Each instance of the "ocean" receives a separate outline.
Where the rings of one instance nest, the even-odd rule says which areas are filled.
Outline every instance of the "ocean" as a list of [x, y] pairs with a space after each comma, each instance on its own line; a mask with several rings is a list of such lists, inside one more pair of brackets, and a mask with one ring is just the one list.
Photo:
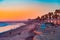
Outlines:
[[0, 33], [7, 31], [14, 29], [15, 29], [24, 25], [25, 25], [27, 24], [21, 23], [13, 23], [15, 24], [9, 23], [0, 23]]
[[9, 25], [8, 23], [4, 22], [0, 22], [0, 27], [3, 27]]

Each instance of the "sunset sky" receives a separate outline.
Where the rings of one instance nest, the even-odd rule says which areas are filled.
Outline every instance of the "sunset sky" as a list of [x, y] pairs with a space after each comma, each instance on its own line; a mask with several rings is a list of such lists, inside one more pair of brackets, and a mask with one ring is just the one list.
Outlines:
[[37, 18], [35, 17], [40, 16], [52, 11], [56, 10], [54, 9], [59, 9], [60, 7], [60, 0], [0, 0], [0, 21], [12, 21], [25, 20], [31, 18]]

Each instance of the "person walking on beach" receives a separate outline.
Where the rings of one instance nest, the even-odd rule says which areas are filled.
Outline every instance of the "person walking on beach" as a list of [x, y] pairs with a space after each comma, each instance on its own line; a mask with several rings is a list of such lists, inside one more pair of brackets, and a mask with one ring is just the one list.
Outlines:
[[45, 32], [46, 27], [45, 23], [41, 23], [43, 24], [38, 25], [40, 26], [36, 25], [36, 30], [35, 28], [34, 33], [37, 35], [32, 39], [35, 40], [44, 40], [45, 38], [43, 34], [44, 30]]

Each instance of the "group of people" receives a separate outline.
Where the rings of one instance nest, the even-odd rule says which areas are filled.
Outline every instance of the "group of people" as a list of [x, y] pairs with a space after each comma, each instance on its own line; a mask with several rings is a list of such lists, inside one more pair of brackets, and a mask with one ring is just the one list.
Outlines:
[[48, 39], [47, 35], [54, 34], [55, 33], [55, 29], [53, 28], [54, 27], [48, 24], [47, 26], [45, 23], [41, 23], [40, 25], [36, 25], [36, 30], [35, 28], [34, 33], [37, 35], [32, 39], [35, 40], [48, 40]]

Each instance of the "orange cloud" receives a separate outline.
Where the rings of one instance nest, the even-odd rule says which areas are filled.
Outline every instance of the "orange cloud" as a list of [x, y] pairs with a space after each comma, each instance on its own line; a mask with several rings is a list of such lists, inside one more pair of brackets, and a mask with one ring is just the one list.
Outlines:
[[34, 18], [38, 16], [39, 15], [37, 10], [31, 9], [28, 9], [24, 10], [0, 10], [0, 21], [7, 21], [20, 20], [25, 20], [29, 18]]
[[37, 16], [41, 16], [49, 12], [50, 11], [51, 11], [49, 7], [40, 6], [38, 7], [31, 7], [24, 9], [12, 9], [14, 8], [8, 9], [0, 9], [0, 21], [14, 21], [21, 20], [25, 20], [31, 18], [36, 18]]

